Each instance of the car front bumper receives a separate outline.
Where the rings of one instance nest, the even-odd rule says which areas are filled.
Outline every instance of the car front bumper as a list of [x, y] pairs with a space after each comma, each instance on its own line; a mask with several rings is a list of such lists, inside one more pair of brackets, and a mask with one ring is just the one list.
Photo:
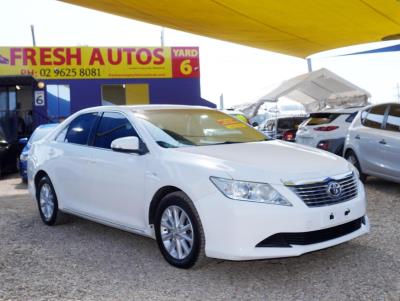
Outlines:
[[[206, 238], [205, 253], [209, 257], [232, 260], [248, 260], [297, 256], [310, 252], [330, 247], [350, 240], [369, 232], [369, 221], [366, 215], [366, 206], [365, 193], [361, 183], [358, 188], [358, 196], [352, 200], [329, 206], [309, 208], [292, 192], [284, 186], [274, 187], [294, 205], [290, 207], [238, 201], [229, 199], [223, 196], [219, 191], [200, 200], [196, 204], [202, 223]], [[348, 234], [316, 243], [300, 245], [291, 244], [285, 247], [256, 247], [263, 241], [270, 236], [280, 233], [301, 233], [333, 228], [361, 218], [364, 217], [363, 222], [358, 229]]]

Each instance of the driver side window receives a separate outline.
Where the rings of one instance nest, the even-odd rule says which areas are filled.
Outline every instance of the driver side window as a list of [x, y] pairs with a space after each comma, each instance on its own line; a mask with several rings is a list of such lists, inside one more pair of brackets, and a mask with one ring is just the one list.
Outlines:
[[123, 114], [115, 112], [104, 112], [101, 118], [94, 138], [94, 142], [93, 146], [107, 149], [111, 149], [111, 142], [116, 139], [129, 136], [138, 136], [135, 130], [130, 122]]

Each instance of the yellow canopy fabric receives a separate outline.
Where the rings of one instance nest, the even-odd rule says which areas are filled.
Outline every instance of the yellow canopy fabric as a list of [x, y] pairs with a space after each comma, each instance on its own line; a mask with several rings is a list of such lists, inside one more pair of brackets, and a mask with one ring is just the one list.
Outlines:
[[300, 57], [305, 57], [311, 54], [340, 47], [395, 38], [400, 39], [400, 1], [396, 0], [62, 0], [70, 3], [158, 25], [232, 42]]

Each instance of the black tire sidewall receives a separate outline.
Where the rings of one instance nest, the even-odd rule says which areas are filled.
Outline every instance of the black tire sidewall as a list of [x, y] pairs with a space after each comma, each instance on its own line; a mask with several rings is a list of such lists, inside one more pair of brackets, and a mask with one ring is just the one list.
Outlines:
[[360, 180], [363, 182], [367, 181], [366, 180], [366, 175], [362, 172], [360, 164], [357, 156], [356, 155], [353, 151], [351, 151], [347, 153], [345, 158], [347, 159], [351, 157], [353, 157], [355, 161], [355, 165], [354, 165], [358, 171], [360, 176]]
[[[155, 229], [156, 239], [160, 250], [167, 262], [176, 267], [186, 269], [190, 268], [195, 265], [200, 253], [201, 249], [201, 244], [202, 234], [200, 231], [200, 226], [198, 221], [191, 207], [185, 199], [185, 197], [179, 196], [174, 193], [164, 197], [157, 208], [155, 220]], [[168, 252], [165, 248], [163, 242], [161, 238], [161, 233], [160, 228], [161, 218], [163, 213], [166, 208], [174, 205], [180, 207], [188, 216], [192, 224], [193, 230], [193, 246], [191, 251], [189, 255], [185, 258], [181, 260], [173, 258]]]
[[[42, 220], [44, 224], [51, 226], [55, 224], [57, 219], [58, 209], [58, 202], [56, 194], [53, 186], [49, 178], [45, 176], [39, 182], [37, 189], [36, 197], [38, 206], [39, 213]], [[40, 193], [41, 189], [44, 184], [48, 184], [50, 187], [52, 191], [54, 198], [54, 208], [53, 213], [50, 219], [46, 220], [41, 209], [40, 202]]]

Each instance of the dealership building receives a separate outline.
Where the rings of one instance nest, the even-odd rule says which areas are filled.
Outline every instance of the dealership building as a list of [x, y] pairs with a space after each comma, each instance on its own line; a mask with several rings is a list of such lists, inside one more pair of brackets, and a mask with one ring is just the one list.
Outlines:
[[44, 123], [59, 122], [75, 112], [88, 107], [104, 105], [167, 104], [197, 105], [215, 107], [215, 105], [201, 98], [200, 85], [199, 51], [197, 47], [34, 47], [0, 47], [0, 124], [3, 135], [11, 139], [28, 134], [36, 126]]

